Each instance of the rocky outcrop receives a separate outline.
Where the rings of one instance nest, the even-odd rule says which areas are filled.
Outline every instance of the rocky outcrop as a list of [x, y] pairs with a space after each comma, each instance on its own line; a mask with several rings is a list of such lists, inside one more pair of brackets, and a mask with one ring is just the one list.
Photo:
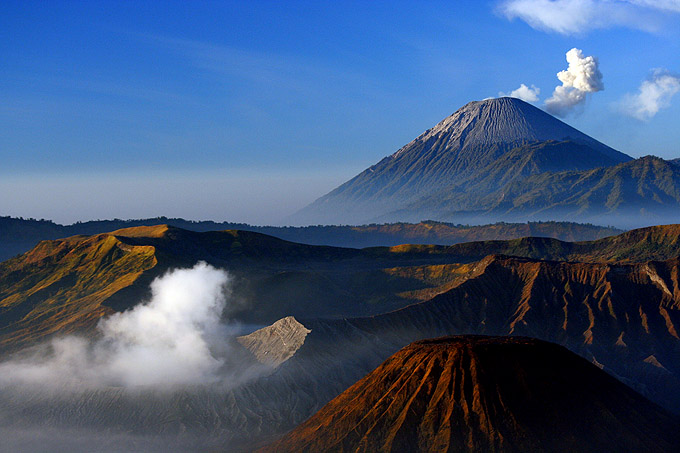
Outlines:
[[262, 328], [248, 335], [238, 337], [237, 341], [254, 355], [260, 363], [274, 367], [278, 366], [293, 356], [298, 349], [303, 345], [306, 337], [311, 331], [301, 324], [294, 317], [290, 316], [277, 321], [270, 326]]

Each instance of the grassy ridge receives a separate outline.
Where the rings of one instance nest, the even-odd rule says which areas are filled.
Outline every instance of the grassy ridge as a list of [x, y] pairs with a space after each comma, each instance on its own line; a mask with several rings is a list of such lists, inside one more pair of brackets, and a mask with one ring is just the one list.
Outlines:
[[86, 238], [79, 237], [58, 241], [44, 241], [27, 254], [0, 264], [0, 345], [4, 346], [19, 343], [25, 343], [56, 333], [64, 333], [90, 329], [101, 316], [113, 311], [102, 303], [133, 283], [145, 272], [155, 267], [157, 263], [154, 246], [130, 246], [123, 243], [114, 236], [105, 234]]
[[91, 329], [104, 314], [129, 308], [145, 298], [149, 282], [169, 268], [191, 266], [200, 260], [230, 271], [233, 276], [234, 298], [242, 303], [233, 307], [231, 315], [248, 322], [267, 323], [288, 315], [303, 317], [334, 317], [371, 315], [394, 310], [450, 290], [474, 274], [476, 262], [489, 255], [510, 255], [536, 259], [596, 262], [640, 262], [680, 257], [680, 225], [648, 228], [594, 241], [574, 243], [534, 237], [502, 241], [471, 242], [449, 246], [409, 245], [355, 249], [298, 244], [258, 233], [234, 230], [199, 233], [165, 225], [160, 226], [127, 228], [110, 233], [41, 242], [31, 251], [0, 264], [0, 346], [27, 343], [56, 333]]
[[408, 243], [414, 244], [436, 244], [447, 245], [464, 242], [495, 239], [502, 240], [530, 236], [545, 236], [567, 241], [590, 240], [621, 233], [618, 229], [593, 225], [561, 222], [498, 223], [488, 225], [472, 226], [430, 221], [414, 223], [373, 224], [360, 226], [322, 225], [303, 227], [287, 227], [255, 226], [241, 223], [202, 221], [198, 222], [166, 217], [131, 220], [109, 220], [81, 222], [70, 225], [60, 225], [50, 221], [7, 217], [0, 217], [0, 261], [30, 250], [41, 240], [57, 239], [77, 235], [92, 235], [132, 227], [165, 224], [187, 230], [200, 232], [230, 230], [253, 231], [295, 242], [316, 245], [361, 248], [375, 246], [389, 246]]

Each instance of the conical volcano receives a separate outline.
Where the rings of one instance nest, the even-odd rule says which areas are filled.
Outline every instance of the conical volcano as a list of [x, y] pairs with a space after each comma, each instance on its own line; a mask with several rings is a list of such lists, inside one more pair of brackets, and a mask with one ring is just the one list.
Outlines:
[[265, 450], [281, 452], [325, 451], [460, 452], [544, 452], [603, 452], [666, 452], [675, 451], [680, 440], [678, 419], [582, 358], [557, 345], [529, 338], [464, 336], [420, 341], [403, 348], [376, 369], [325, 406], [314, 416]]
[[469, 103], [391, 155], [385, 158], [291, 217], [292, 223], [360, 223], [374, 220], [384, 214], [396, 211], [422, 198], [452, 186], [465, 187], [466, 182], [485, 174], [485, 169], [510, 151], [522, 155], [522, 147], [546, 142], [560, 144], [559, 168], [537, 166], [531, 172], [571, 170], [581, 170], [613, 165], [630, 160], [630, 157], [603, 144], [530, 104], [515, 98], [498, 98]]

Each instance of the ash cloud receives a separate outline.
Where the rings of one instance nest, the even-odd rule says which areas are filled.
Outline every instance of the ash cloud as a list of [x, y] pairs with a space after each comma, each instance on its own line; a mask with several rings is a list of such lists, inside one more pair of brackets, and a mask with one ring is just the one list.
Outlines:
[[527, 102], [535, 102], [539, 100], [540, 88], [533, 85], [530, 87], [522, 83], [520, 87], [508, 93], [499, 92], [499, 97], [511, 97], [520, 99]]
[[642, 82], [636, 94], [627, 94], [620, 103], [620, 110], [625, 114], [643, 121], [647, 121], [654, 117], [661, 109], [669, 107], [671, 103], [671, 99], [680, 91], [680, 76], [672, 74], [666, 70], [662, 69], [656, 69], [649, 79]]
[[573, 48], [566, 53], [566, 59], [568, 63], [568, 69], [561, 71], [556, 75], [562, 84], [554, 89], [552, 96], [545, 103], [545, 109], [550, 113], [557, 116], [564, 117], [585, 103], [588, 94], [598, 92], [604, 90], [603, 76], [599, 69], [599, 64], [597, 58], [593, 56], [585, 56], [582, 50]]
[[223, 379], [229, 352], [226, 339], [235, 336], [236, 326], [221, 323], [221, 316], [228, 302], [228, 286], [230, 278], [228, 274], [201, 261], [190, 269], [176, 269], [154, 280], [151, 285], [152, 295], [150, 300], [122, 313], [117, 313], [101, 320], [98, 326], [96, 339], [87, 339], [73, 335], [55, 339], [24, 357], [0, 363], [0, 385], [23, 385], [93, 387], [116, 386], [124, 387], [143, 386], [171, 386], [215, 383]]

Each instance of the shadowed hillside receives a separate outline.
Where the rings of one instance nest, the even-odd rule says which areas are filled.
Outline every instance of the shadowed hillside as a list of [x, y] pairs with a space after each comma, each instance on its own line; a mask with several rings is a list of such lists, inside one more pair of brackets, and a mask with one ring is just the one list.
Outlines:
[[411, 245], [358, 250], [297, 244], [253, 232], [231, 231], [199, 233], [162, 225], [153, 227], [136, 227], [88, 237], [82, 236], [42, 242], [29, 252], [0, 264], [0, 344], [9, 345], [33, 341], [55, 333], [90, 329], [104, 314], [129, 308], [148, 296], [148, 283], [168, 269], [175, 267], [189, 267], [201, 260], [233, 272], [234, 292], [240, 303], [233, 307], [231, 315], [247, 322], [264, 324], [289, 315], [300, 317], [333, 317], [375, 314], [397, 309], [446, 291], [466, 280], [473, 273], [474, 262], [494, 253], [540, 259], [599, 262], [639, 262], [680, 257], [678, 226], [653, 227], [591, 242], [573, 243], [544, 238], [528, 238], [506, 241], [491, 241], [443, 246]]
[[[161, 225], [44, 242], [29, 253], [0, 264], [0, 295], [3, 347], [12, 349], [42, 340], [57, 332], [88, 332], [104, 314], [127, 309], [146, 297], [149, 282], [169, 268], [191, 266], [199, 259], [229, 270], [233, 278], [233, 301], [229, 317], [261, 324], [295, 315], [238, 342], [260, 361], [278, 366], [271, 375], [229, 392], [202, 388], [176, 394], [171, 401], [152, 394], [141, 399], [132, 393], [108, 389], [95, 395], [81, 394], [64, 401], [58, 398], [28, 399], [8, 395], [5, 404], [27, 420], [41, 419], [48, 426], [114, 427], [125, 430], [151, 418], [173, 421], [148, 428], [154, 433], [180, 429], [183, 422], [245, 446], [271, 439], [297, 425], [409, 342], [439, 335], [470, 334], [530, 336], [561, 344], [670, 410], [680, 412], [680, 339], [679, 233], [676, 225], [642, 229], [592, 242], [572, 243], [540, 238], [460, 244], [452, 246], [409, 245], [358, 250], [295, 244], [252, 232], [231, 231], [198, 233]], [[194, 419], [183, 413], [187, 404], [213, 415]], [[312, 319], [322, 316], [345, 319]]]
[[617, 165], [579, 171], [535, 172], [520, 178], [505, 179], [506, 183], [500, 186], [497, 181], [503, 181], [502, 174], [493, 179], [490, 175], [505, 171], [505, 167], [494, 168], [502, 163], [495, 163], [483, 172], [484, 178], [466, 183], [465, 187], [453, 186], [427, 196], [402, 209], [376, 219], [382, 221], [398, 218], [407, 221], [425, 216], [449, 221], [483, 223], [491, 221], [544, 220], [576, 220], [580, 222], [606, 223], [624, 228], [631, 228], [653, 224], [678, 222], [680, 209], [680, 167], [658, 157], [648, 156]]
[[365, 377], [330, 402], [315, 415], [274, 444], [261, 450], [269, 452], [364, 451], [427, 452], [431, 451], [472, 452], [569, 452], [574, 451], [673, 452], [680, 441], [680, 421], [588, 362], [559, 346], [536, 340], [517, 337], [450, 337], [416, 342], [402, 349]]
[[615, 228], [565, 222], [500, 223], [479, 226], [459, 225], [430, 221], [415, 223], [375, 224], [359, 226], [333, 225], [321, 225], [302, 227], [257, 226], [232, 222], [190, 221], [182, 219], [165, 217], [131, 220], [105, 220], [80, 222], [69, 225], [61, 225], [45, 220], [0, 217], [0, 262], [31, 249], [41, 240], [50, 240], [79, 235], [94, 235], [125, 228], [165, 224], [186, 230], [199, 232], [235, 230], [258, 232], [286, 240], [306, 244], [359, 248], [375, 246], [390, 246], [408, 243], [413, 244], [433, 244], [448, 245], [463, 242], [483, 240], [504, 240], [530, 236], [549, 237], [567, 241], [593, 240], [623, 232]]
[[[375, 366], [382, 360], [409, 342], [438, 335], [468, 334], [529, 336], [560, 344], [601, 367], [668, 409], [680, 413], [680, 338], [680, 264], [677, 259], [661, 262], [650, 262], [626, 265], [613, 264], [553, 262], [498, 256], [491, 256], [476, 264], [466, 279], [448, 290], [420, 303], [386, 314], [370, 317], [331, 321], [301, 321], [312, 332], [299, 352], [301, 361], [305, 354], [316, 356], [342, 357], [342, 350], [347, 349], [354, 351], [347, 361]], [[345, 372], [330, 369], [328, 374]]]

